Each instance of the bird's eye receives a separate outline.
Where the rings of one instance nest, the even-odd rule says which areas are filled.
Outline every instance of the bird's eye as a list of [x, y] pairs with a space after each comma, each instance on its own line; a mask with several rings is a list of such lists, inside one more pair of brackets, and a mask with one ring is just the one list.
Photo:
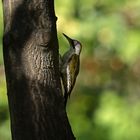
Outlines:
[[75, 39], [73, 43], [74, 43], [74, 45], [75, 47], [78, 43]]

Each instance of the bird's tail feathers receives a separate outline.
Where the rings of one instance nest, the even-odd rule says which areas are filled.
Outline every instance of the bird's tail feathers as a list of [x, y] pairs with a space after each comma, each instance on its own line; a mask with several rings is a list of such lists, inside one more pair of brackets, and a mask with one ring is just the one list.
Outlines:
[[68, 98], [68, 95], [66, 91], [65, 90], [64, 97], [64, 102], [65, 106], [66, 106]]
[[67, 91], [65, 90], [64, 94], [65, 106], [66, 106], [68, 98], [70, 98], [70, 95], [71, 91]]

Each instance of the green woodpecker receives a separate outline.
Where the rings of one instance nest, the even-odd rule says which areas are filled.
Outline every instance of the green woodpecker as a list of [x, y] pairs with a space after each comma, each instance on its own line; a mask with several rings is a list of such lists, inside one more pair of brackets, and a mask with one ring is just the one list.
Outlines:
[[80, 62], [80, 55], [82, 47], [81, 43], [79, 41], [69, 38], [67, 35], [63, 34], [69, 42], [70, 46], [70, 49], [64, 54], [62, 58], [61, 73], [62, 80], [64, 88], [64, 92], [65, 104], [66, 105], [68, 97], [70, 97], [71, 92], [75, 84], [77, 76], [79, 72]]

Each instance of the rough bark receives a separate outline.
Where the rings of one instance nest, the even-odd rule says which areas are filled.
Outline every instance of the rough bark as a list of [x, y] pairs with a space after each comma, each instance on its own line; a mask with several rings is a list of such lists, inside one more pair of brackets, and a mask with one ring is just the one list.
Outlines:
[[54, 10], [54, 0], [3, 0], [4, 18], [4, 32], [3, 47], [5, 70], [7, 86], [7, 90], [11, 122], [12, 140], [73, 140], [75, 139], [70, 127], [67, 117], [66, 110], [65, 110], [61, 87], [59, 69], [59, 62], [57, 33], [56, 28], [56, 18]]

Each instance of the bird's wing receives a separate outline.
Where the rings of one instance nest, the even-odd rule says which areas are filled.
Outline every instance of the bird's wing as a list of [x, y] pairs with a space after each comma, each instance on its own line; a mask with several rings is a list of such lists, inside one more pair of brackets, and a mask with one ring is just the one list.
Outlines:
[[70, 72], [68, 71], [69, 63], [73, 54], [71, 53], [73, 52], [68, 51], [63, 55], [62, 59], [61, 70], [61, 75], [63, 83], [64, 88], [66, 93], [68, 92], [67, 88], [68, 89], [67, 87], [68, 83], [68, 78], [69, 76], [67, 75], [70, 75]]
[[69, 60], [68, 62], [67, 71], [67, 79], [68, 77], [67, 83], [67, 87], [68, 91], [67, 92], [70, 97], [70, 94], [75, 84], [76, 78], [79, 72], [79, 57], [75, 54], [73, 54]]

